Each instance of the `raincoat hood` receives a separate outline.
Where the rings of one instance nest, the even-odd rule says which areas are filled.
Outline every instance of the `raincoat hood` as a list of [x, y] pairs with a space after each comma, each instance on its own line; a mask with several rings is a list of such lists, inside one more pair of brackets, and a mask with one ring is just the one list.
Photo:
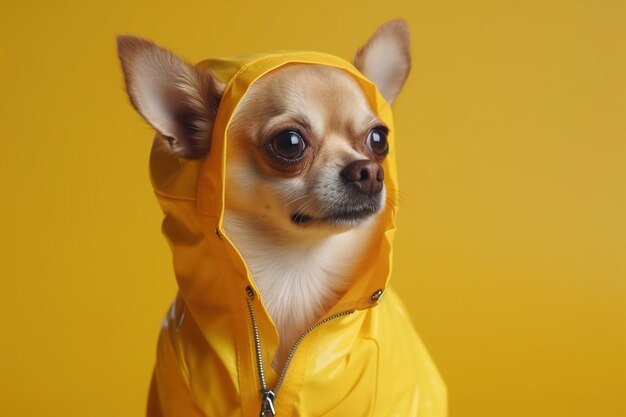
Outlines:
[[[150, 174], [155, 193], [164, 214], [162, 229], [172, 251], [174, 268], [179, 290], [162, 326], [148, 407], [148, 416], [259, 416], [262, 400], [257, 352], [265, 365], [263, 378], [274, 388], [280, 376], [269, 366], [279, 346], [279, 337], [275, 326], [266, 310], [244, 259], [222, 228], [225, 198], [228, 128], [239, 103], [254, 82], [268, 73], [288, 64], [317, 64], [339, 68], [353, 77], [361, 87], [373, 111], [391, 129], [388, 137], [390, 152], [383, 164], [387, 193], [396, 201], [397, 186], [391, 110], [372, 82], [346, 61], [324, 53], [303, 52], [276, 54], [229, 60], [211, 58], [196, 65], [209, 67], [226, 85], [217, 113], [210, 151], [202, 160], [186, 160], [164, 150], [155, 137], [150, 159]], [[324, 323], [303, 337], [290, 362], [274, 403], [277, 416], [334, 416], [338, 417], [381, 416], [446, 416], [446, 389], [427, 352], [413, 328], [402, 304], [388, 284], [390, 274], [396, 208], [393, 203], [386, 206], [373, 227], [374, 237], [364, 253], [345, 294], [321, 319]]]

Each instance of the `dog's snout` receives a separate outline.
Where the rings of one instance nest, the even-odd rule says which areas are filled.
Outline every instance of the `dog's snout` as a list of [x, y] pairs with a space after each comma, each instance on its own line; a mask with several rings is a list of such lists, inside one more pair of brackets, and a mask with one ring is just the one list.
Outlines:
[[349, 182], [357, 185], [360, 190], [369, 195], [374, 195], [380, 192], [383, 188], [384, 172], [381, 165], [371, 160], [357, 160], [348, 164], [341, 172], [341, 176]]

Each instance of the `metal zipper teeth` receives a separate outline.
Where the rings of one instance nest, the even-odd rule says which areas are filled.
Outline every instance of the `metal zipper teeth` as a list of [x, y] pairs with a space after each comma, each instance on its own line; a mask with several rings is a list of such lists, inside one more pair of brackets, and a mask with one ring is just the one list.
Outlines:
[[278, 381], [274, 390], [277, 395], [284, 381], [286, 374], [288, 368], [294, 356], [297, 349], [306, 335], [316, 328], [334, 319], [352, 314], [356, 310], [352, 309], [332, 315], [314, 324], [305, 330], [296, 341], [291, 349], [284, 366], [282, 370]]
[[267, 390], [264, 369], [262, 361], [262, 355], [258, 327], [255, 316], [251, 301], [250, 299], [246, 300], [248, 307], [249, 313], [251, 320], [254, 336], [255, 347], [257, 358], [257, 363], [261, 387], [262, 391]]
[[[352, 309], [346, 311], [334, 314], [312, 325], [303, 332], [296, 341], [290, 351], [273, 392], [277, 395], [284, 381], [288, 369], [297, 349], [306, 335], [318, 327], [334, 319], [349, 315], [356, 311]], [[261, 350], [259, 331], [251, 300], [246, 299], [253, 329], [257, 359], [257, 364], [259, 372], [260, 383], [262, 391], [268, 391], [267, 389]]]

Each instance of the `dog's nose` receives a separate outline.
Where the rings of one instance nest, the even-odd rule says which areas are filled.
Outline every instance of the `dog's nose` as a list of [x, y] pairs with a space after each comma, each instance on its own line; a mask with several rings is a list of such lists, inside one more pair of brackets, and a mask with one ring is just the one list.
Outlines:
[[382, 166], [374, 161], [368, 160], [357, 160], [348, 164], [341, 172], [341, 176], [348, 181], [357, 185], [360, 190], [371, 196], [376, 194], [381, 191], [383, 187], [384, 173]]

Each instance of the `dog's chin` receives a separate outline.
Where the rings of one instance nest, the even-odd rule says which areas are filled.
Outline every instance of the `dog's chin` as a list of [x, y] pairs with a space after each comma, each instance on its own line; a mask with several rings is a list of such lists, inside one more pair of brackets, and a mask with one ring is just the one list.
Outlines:
[[326, 213], [322, 216], [316, 216], [301, 212], [293, 212], [290, 217], [291, 222], [296, 226], [302, 228], [324, 228], [336, 231], [343, 231], [355, 228], [363, 224], [380, 212], [381, 207], [363, 207], [361, 208], [339, 209], [330, 213]]

